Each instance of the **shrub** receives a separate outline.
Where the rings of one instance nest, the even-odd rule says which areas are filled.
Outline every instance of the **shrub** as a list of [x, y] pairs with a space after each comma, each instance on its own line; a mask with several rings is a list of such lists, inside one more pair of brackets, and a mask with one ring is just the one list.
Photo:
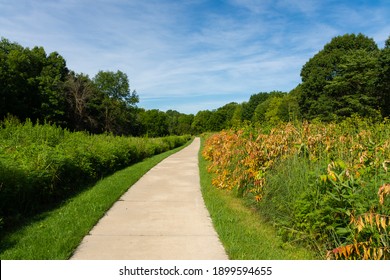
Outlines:
[[84, 132], [73, 132], [48, 124], [33, 124], [29, 121], [21, 124], [9, 118], [0, 125], [0, 217], [3, 217], [5, 225], [8, 220], [39, 211], [81, 190], [102, 177], [115, 171], [154, 155], [184, 144], [189, 140], [190, 136], [171, 136], [167, 138], [144, 138], [122, 137], [110, 135], [91, 135]]

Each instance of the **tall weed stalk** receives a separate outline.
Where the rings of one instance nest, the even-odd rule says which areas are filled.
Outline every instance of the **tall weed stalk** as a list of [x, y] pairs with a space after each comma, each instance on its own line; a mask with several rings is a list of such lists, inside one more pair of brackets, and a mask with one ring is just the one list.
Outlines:
[[367, 259], [381, 259], [390, 257], [389, 231], [390, 227], [389, 177], [390, 159], [390, 125], [388, 121], [377, 123], [358, 118], [352, 118], [339, 123], [322, 123], [282, 124], [269, 130], [247, 126], [241, 129], [225, 131], [209, 136], [202, 155], [210, 161], [209, 171], [214, 173], [213, 184], [217, 187], [231, 190], [242, 196], [253, 199], [269, 220], [276, 224], [285, 240], [297, 242], [305, 241], [318, 251], [324, 258]]

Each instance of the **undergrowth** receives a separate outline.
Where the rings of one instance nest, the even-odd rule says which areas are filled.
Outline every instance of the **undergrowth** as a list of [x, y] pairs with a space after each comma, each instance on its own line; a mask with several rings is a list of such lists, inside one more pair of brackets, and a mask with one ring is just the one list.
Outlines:
[[208, 170], [214, 173], [213, 184], [218, 188], [230, 190], [245, 198], [250, 199], [277, 228], [285, 240], [293, 243], [300, 242], [308, 244], [323, 258], [334, 259], [390, 259], [390, 198], [390, 185], [388, 169], [390, 165], [390, 125], [387, 121], [379, 123], [357, 118], [352, 118], [339, 123], [326, 124], [322, 123], [283, 124], [265, 132], [261, 128], [248, 126], [238, 130], [225, 131], [210, 136], [203, 151], [204, 157], [212, 162]]
[[226, 251], [230, 259], [235, 260], [259, 260], [263, 259], [276, 260], [293, 260], [314, 259], [317, 257], [311, 251], [306, 249], [298, 244], [291, 244], [284, 242], [273, 227], [263, 219], [263, 215], [255, 208], [247, 203], [232, 192], [227, 192], [212, 186], [212, 174], [207, 172], [207, 167], [208, 163], [199, 153], [199, 158], [200, 180], [202, 189], [202, 193], [204, 200], [213, 222], [213, 224]]

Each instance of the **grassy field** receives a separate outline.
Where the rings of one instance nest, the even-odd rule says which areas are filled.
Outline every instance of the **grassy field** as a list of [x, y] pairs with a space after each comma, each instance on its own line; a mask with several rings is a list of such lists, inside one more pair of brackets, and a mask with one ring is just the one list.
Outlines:
[[250, 206], [242, 199], [229, 192], [216, 188], [212, 184], [212, 174], [207, 172], [207, 167], [209, 163], [203, 157], [200, 151], [199, 156], [199, 161], [200, 177], [203, 197], [213, 222], [215, 228], [230, 259], [237, 260], [259, 260], [263, 259], [274, 260], [292, 260], [315, 259], [315, 255], [308, 249], [292, 245], [284, 242], [277, 234], [274, 228], [263, 220], [257, 209]]
[[95, 185], [73, 197], [63, 202], [61, 206], [53, 210], [43, 213], [31, 218], [25, 225], [17, 229], [2, 236], [0, 246], [0, 260], [10, 259], [27, 260], [32, 259], [55, 260], [68, 259], [83, 238], [118, 198], [145, 173], [162, 160], [170, 155], [187, 146], [190, 142], [188, 142], [185, 146], [154, 156], [117, 172], [101, 180]]

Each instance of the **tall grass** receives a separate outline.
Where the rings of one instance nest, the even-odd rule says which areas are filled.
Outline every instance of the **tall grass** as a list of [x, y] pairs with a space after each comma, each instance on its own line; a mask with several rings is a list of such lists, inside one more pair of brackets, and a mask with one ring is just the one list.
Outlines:
[[214, 173], [213, 184], [217, 187], [232, 190], [242, 196], [253, 199], [254, 203], [271, 222], [277, 225], [280, 232], [285, 239], [294, 242], [307, 242], [324, 258], [368, 258], [377, 259], [390, 258], [390, 198], [390, 183], [388, 169], [390, 165], [390, 122], [377, 123], [357, 118], [352, 118], [339, 123], [325, 124], [321, 123], [283, 124], [266, 132], [258, 128], [248, 127], [235, 131], [224, 131], [210, 137], [202, 154], [212, 162], [208, 170]]
[[199, 160], [200, 178], [202, 194], [216, 230], [222, 243], [230, 259], [237, 260], [258, 260], [262, 259], [281, 260], [293, 260], [312, 259], [316, 257], [311, 251], [286, 243], [277, 234], [274, 228], [263, 219], [263, 215], [253, 207], [247, 205], [245, 201], [234, 195], [234, 193], [218, 189], [212, 186], [212, 174], [207, 172], [207, 168], [208, 162], [199, 154]]
[[189, 140], [190, 136], [173, 136], [161, 138], [144, 138], [122, 137], [110, 135], [92, 135], [82, 132], [71, 132], [55, 126], [46, 124], [34, 124], [29, 121], [23, 124], [18, 123], [14, 120], [8, 119], [1, 124], [0, 131], [0, 215], [4, 220], [5, 226], [12, 226], [25, 216], [45, 209], [65, 198], [69, 197], [82, 190], [99, 179], [118, 170], [149, 157], [182, 145]]
[[123, 169], [98, 181], [95, 185], [64, 201], [56, 208], [39, 214], [31, 218], [22, 226], [1, 236], [0, 249], [0, 259], [28, 260], [31, 259], [54, 260], [69, 259], [83, 238], [106, 212], [120, 197], [123, 193], [149, 170], [163, 159], [183, 148], [187, 144], [178, 148], [151, 157]]

